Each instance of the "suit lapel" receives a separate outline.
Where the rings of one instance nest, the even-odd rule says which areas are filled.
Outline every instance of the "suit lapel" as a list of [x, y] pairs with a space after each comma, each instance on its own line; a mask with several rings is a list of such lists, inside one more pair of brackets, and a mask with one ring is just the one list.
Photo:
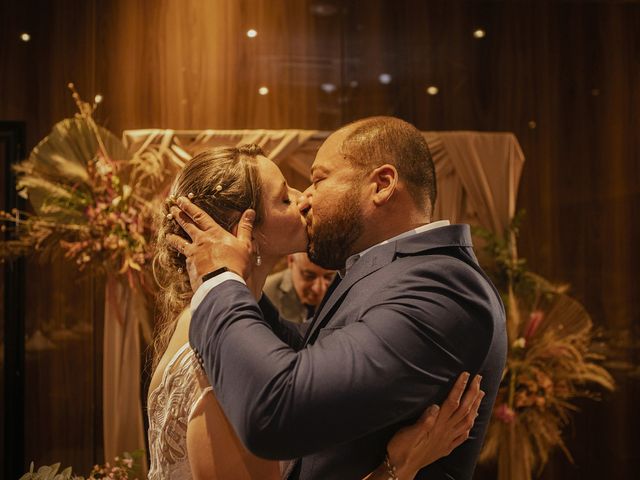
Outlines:
[[328, 292], [317, 311], [313, 322], [307, 333], [305, 340], [305, 345], [314, 342], [318, 331], [326, 325], [330, 320], [330, 313], [336, 304], [349, 290], [352, 286], [365, 277], [392, 262], [394, 258], [396, 244], [393, 242], [376, 248], [357, 261], [345, 275], [342, 280], [335, 279], [332, 285], [333, 291]]
[[449, 247], [472, 247], [469, 225], [452, 225], [435, 229], [422, 233], [409, 236], [374, 248], [355, 263], [342, 280], [336, 279], [325, 296], [320, 306], [317, 310], [312, 323], [307, 332], [304, 343], [305, 346], [315, 341], [318, 331], [330, 322], [332, 309], [349, 290], [355, 284], [360, 280], [390, 263], [398, 256], [416, 255], [433, 249]]

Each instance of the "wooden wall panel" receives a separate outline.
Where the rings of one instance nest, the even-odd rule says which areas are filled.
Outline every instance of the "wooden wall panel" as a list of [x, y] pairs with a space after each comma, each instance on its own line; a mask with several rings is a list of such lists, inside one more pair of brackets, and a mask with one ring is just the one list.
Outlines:
[[[329, 55], [320, 56], [323, 51], [335, 53], [331, 43], [320, 40], [339, 38], [338, 25], [308, 15], [309, 6], [307, 2], [288, 1], [284, 2], [214, 1], [189, 0], [182, 2], [142, 2], [114, 1], [102, 6], [96, 28], [98, 37], [97, 62], [97, 84], [107, 99], [105, 114], [114, 129], [123, 129], [170, 126], [177, 129], [294, 128], [314, 128], [318, 125], [319, 81], [334, 78], [339, 71], [339, 59]], [[259, 35], [252, 40], [245, 35], [249, 28], [255, 28]], [[260, 86], [267, 86], [271, 92], [264, 96], [257, 94]]]
[[[97, 410], [96, 386], [100, 384], [99, 370], [95, 368], [96, 346], [93, 341], [94, 301], [95, 290], [88, 282], [82, 282], [73, 267], [58, 262], [46, 267], [36, 260], [28, 260], [26, 267], [25, 295], [28, 300], [24, 327], [27, 343], [24, 376], [26, 401], [24, 405], [24, 458], [20, 459], [24, 473], [32, 460], [39, 464], [61, 461], [82, 473], [87, 472], [98, 457], [101, 415]], [[66, 83], [73, 80], [92, 89], [94, 50], [91, 41], [93, 33], [94, 3], [71, 1], [49, 2], [0, 2], [0, 118], [26, 121], [27, 142], [29, 149], [52, 128], [53, 123], [74, 113], [75, 107], [67, 92]], [[19, 36], [23, 31], [31, 33], [31, 42], [21, 42]], [[45, 334], [51, 343], [31, 342]], [[1, 184], [3, 196], [7, 185]]]
[[[0, 3], [0, 119], [27, 121], [29, 147], [47, 133], [53, 123], [75, 111], [64, 85], [72, 79], [87, 99], [100, 92], [105, 100], [98, 117], [115, 132], [128, 128], [296, 128], [333, 129], [350, 120], [376, 114], [395, 114], [426, 130], [505, 130], [515, 132], [527, 157], [518, 205], [528, 211], [519, 248], [534, 270], [554, 280], [571, 282], [573, 294], [587, 306], [597, 324], [615, 332], [617, 360], [636, 376], [618, 373], [620, 389], [603, 404], [586, 403], [567, 439], [579, 466], [571, 467], [560, 458], [553, 461], [542, 478], [624, 478], [639, 469], [640, 417], [634, 406], [640, 400], [638, 343], [640, 336], [639, 270], [640, 204], [640, 4], [635, 1], [550, 1], [326, 0], [209, 0], [164, 1], [136, 0], [27, 0]], [[43, 284], [58, 282], [70, 275], [59, 267], [49, 270], [36, 267]], [[28, 45], [16, 38], [23, 29], [33, 35]], [[471, 34], [479, 26], [487, 31], [486, 37], [477, 41]], [[385, 86], [378, 81], [380, 73], [389, 73], [393, 80]], [[259, 30], [256, 40], [245, 37], [248, 28]], [[335, 92], [322, 91], [321, 83], [336, 84]], [[430, 84], [440, 88], [434, 97], [424, 91]], [[261, 85], [269, 86], [269, 96], [256, 95]], [[51, 298], [41, 298], [42, 305], [56, 304]], [[325, 14], [311, 14], [321, 3]]]

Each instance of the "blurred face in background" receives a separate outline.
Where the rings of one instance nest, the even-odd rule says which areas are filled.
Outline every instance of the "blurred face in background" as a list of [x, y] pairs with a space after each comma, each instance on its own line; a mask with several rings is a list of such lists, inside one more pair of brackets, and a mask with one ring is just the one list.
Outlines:
[[297, 295], [301, 302], [308, 305], [316, 306], [320, 303], [326, 292], [329, 285], [333, 279], [335, 272], [331, 270], [327, 270], [311, 262], [306, 253], [297, 253], [288, 256], [288, 266], [291, 271], [292, 281]]

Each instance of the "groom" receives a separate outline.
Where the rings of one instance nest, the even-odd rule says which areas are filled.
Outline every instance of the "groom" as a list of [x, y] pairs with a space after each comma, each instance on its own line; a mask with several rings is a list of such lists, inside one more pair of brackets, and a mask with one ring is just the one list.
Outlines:
[[284, 474], [290, 479], [361, 479], [384, 459], [386, 443], [396, 430], [417, 418], [427, 405], [442, 402], [457, 376], [464, 370], [482, 375], [482, 388], [486, 393], [469, 439], [451, 454], [422, 470], [417, 478], [440, 479], [470, 479], [486, 432], [506, 358], [505, 314], [498, 292], [476, 262], [468, 225], [449, 225], [448, 221], [430, 222], [436, 195], [435, 169], [424, 137], [410, 124], [393, 117], [372, 117], [352, 123], [332, 134], [321, 147], [312, 167], [312, 184], [304, 193], [299, 207], [307, 222], [309, 258], [323, 267], [340, 271], [303, 337], [297, 326], [282, 321], [264, 296], [258, 306], [244, 282], [253, 260], [250, 251], [253, 211], [244, 212], [236, 238], [222, 229], [184, 197], [177, 203], [190, 219], [193, 244], [184, 247], [184, 240], [170, 239], [174, 246], [186, 254], [193, 288], [190, 342], [206, 371], [221, 405], [245, 445], [256, 455], [274, 459], [295, 459]]

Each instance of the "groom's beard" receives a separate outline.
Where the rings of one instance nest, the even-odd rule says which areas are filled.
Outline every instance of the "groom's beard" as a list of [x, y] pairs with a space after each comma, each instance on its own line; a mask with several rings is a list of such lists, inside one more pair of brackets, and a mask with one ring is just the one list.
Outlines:
[[311, 213], [307, 219], [308, 224], [307, 231], [310, 240], [306, 251], [311, 261], [326, 269], [337, 270], [344, 268], [346, 260], [352, 253], [352, 248], [364, 229], [358, 205], [359, 193], [357, 188], [347, 194], [336, 206], [332, 216], [321, 222], [316, 221]]

